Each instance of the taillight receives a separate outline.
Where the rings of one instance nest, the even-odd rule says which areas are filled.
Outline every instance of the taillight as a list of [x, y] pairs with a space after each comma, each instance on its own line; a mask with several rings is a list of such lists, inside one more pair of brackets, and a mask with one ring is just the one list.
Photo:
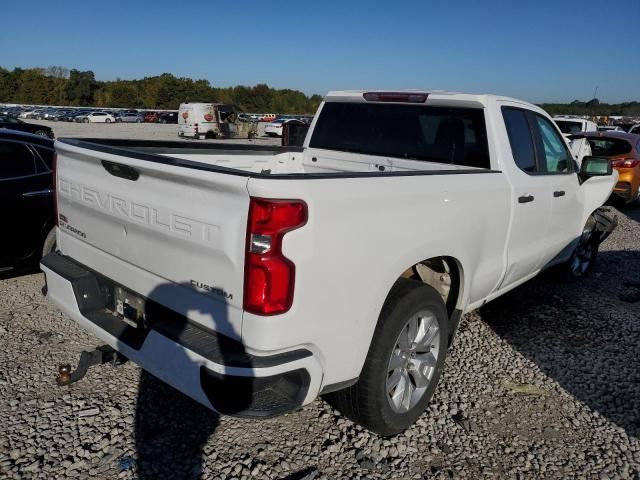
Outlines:
[[293, 301], [295, 277], [295, 265], [282, 254], [282, 239], [286, 233], [301, 227], [307, 222], [308, 214], [306, 203], [300, 200], [280, 200], [252, 198], [250, 202], [247, 231], [247, 246], [245, 263], [244, 310], [261, 315], [273, 315], [283, 313], [289, 310]]
[[622, 158], [624, 159], [620, 159], [612, 160], [612, 163], [611, 161], [613, 167], [622, 168], [633, 168], [637, 166], [640, 162], [640, 160], [632, 158]]
[[53, 174], [52, 183], [52, 191], [55, 225], [57, 226], [59, 225], [58, 210], [57, 187], [57, 152], [54, 151], [52, 161], [52, 176]]

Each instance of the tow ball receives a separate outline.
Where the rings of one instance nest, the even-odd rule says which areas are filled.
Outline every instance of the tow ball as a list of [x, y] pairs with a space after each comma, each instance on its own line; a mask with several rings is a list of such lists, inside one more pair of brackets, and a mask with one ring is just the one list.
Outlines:
[[71, 365], [67, 364], [59, 365], [58, 372], [56, 379], [56, 383], [60, 386], [64, 386], [69, 385], [78, 381], [84, 377], [91, 366], [109, 363], [115, 366], [125, 363], [128, 359], [108, 345], [97, 346], [95, 350], [82, 352], [76, 369], [72, 371]]

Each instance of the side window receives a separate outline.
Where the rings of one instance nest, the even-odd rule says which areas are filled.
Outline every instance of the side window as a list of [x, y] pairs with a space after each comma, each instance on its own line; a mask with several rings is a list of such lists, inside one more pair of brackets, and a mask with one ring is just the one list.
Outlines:
[[573, 173], [573, 159], [569, 152], [565, 141], [547, 119], [539, 115], [535, 114], [536, 126], [538, 134], [537, 145], [538, 143], [538, 154], [540, 162], [540, 173]]
[[26, 176], [35, 174], [35, 168], [34, 157], [28, 147], [19, 143], [0, 141], [0, 180], [4, 180], [13, 178]]
[[521, 110], [512, 108], [503, 108], [502, 111], [514, 159], [517, 166], [526, 173], [536, 173], [535, 151], [530, 129], [525, 112]]

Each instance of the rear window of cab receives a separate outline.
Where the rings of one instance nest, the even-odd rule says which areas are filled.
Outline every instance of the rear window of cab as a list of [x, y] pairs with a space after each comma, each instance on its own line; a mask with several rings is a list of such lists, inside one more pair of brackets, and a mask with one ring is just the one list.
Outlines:
[[481, 108], [458, 108], [400, 104], [329, 102], [324, 105], [319, 115], [310, 143], [309, 147], [372, 155], [384, 156], [489, 169], [490, 165], [484, 113]]

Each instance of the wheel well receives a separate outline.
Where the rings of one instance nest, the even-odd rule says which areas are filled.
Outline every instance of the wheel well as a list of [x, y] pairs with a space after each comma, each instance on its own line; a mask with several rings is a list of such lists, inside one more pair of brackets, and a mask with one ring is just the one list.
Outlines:
[[460, 264], [455, 258], [446, 256], [441, 256], [424, 260], [415, 264], [404, 271], [401, 277], [408, 278], [425, 283], [435, 289], [441, 296], [446, 306], [449, 317], [452, 318], [462, 291], [462, 270]]

